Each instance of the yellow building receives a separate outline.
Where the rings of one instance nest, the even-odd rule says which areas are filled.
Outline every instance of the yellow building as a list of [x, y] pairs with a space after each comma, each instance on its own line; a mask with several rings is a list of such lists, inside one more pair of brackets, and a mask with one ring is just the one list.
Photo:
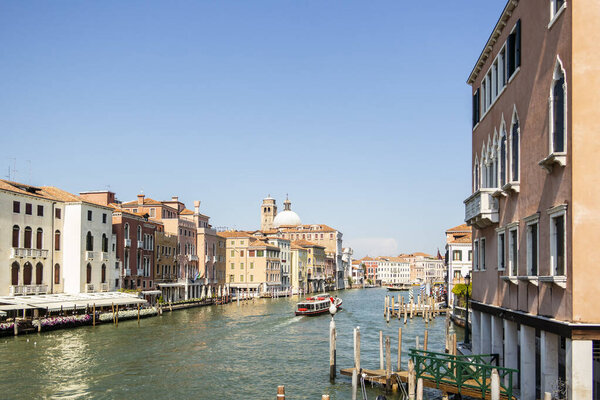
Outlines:
[[307, 257], [306, 268], [307, 289], [310, 291], [321, 291], [325, 289], [325, 280], [326, 278], [325, 273], [326, 255], [324, 246], [304, 240], [297, 240], [292, 242], [293, 245], [306, 249], [308, 253]]
[[308, 286], [307, 277], [308, 249], [292, 243], [290, 247], [291, 249], [290, 256], [291, 269], [290, 273], [292, 293], [306, 292]]

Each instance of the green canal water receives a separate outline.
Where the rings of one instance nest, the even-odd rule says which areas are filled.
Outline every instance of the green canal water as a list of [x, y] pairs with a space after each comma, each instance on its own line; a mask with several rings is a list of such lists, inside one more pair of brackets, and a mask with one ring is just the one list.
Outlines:
[[[143, 320], [138, 328], [137, 321], [122, 321], [117, 328], [110, 324], [0, 339], [0, 358], [2, 365], [0, 376], [0, 398], [21, 399], [45, 398], [168, 399], [174, 398], [219, 399], [275, 399], [278, 385], [285, 385], [287, 399], [321, 399], [321, 394], [330, 394], [332, 399], [351, 399], [351, 379], [339, 375], [333, 385], [329, 381], [329, 365], [328, 341], [330, 317], [326, 315], [315, 317], [297, 317], [292, 314], [298, 297], [277, 299], [261, 299], [242, 305], [233, 304], [183, 310]], [[403, 326], [403, 364], [406, 365], [408, 348], [414, 347], [416, 334], [422, 340], [425, 327], [422, 319], [416, 318], [405, 325], [396, 319], [386, 324], [383, 317], [383, 305], [386, 289], [377, 288], [336, 292], [344, 300], [343, 309], [335, 318], [338, 332], [337, 351], [338, 369], [352, 366], [353, 327], [361, 326], [361, 363], [364, 368], [377, 368], [379, 364], [378, 338], [380, 329], [392, 337], [392, 366], [396, 364], [398, 326]], [[429, 350], [440, 351], [444, 346], [444, 317], [440, 316], [429, 324]], [[367, 385], [368, 399], [375, 399], [382, 391]], [[399, 399], [397, 395], [387, 399]]]

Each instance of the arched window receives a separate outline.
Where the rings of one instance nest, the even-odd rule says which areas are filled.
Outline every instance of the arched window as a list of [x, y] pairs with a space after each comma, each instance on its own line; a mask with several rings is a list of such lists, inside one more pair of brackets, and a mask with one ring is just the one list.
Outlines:
[[60, 266], [59, 264], [55, 264], [54, 269], [54, 284], [60, 284]]
[[479, 163], [476, 155], [473, 171], [473, 178], [474, 192], [478, 191], [479, 189]]
[[32, 267], [31, 263], [27, 262], [26, 262], [24, 266], [23, 277], [23, 284], [26, 285], [30, 285], [32, 280]]
[[551, 140], [551, 149], [552, 153], [564, 153], [566, 149], [566, 89], [565, 74], [560, 61], [557, 61], [553, 76], [553, 82], [550, 103], [551, 129], [552, 131], [550, 136]]
[[43, 241], [43, 232], [42, 228], [38, 228], [36, 233], [36, 249], [42, 249]]
[[30, 227], [26, 227], [25, 229], [24, 240], [24, 248], [28, 248], [28, 249], [32, 248], [32, 230]]
[[61, 234], [59, 230], [56, 230], [55, 233], [54, 242], [55, 240], [55, 251], [59, 251], [61, 248], [60, 242], [61, 236]]
[[101, 269], [101, 281], [102, 283], [106, 283], [106, 265], [104, 264], [102, 264]]
[[14, 225], [13, 227], [12, 242], [12, 247], [18, 248], [19, 246], [20, 233], [20, 229], [18, 225]]
[[91, 264], [88, 263], [86, 269], [86, 283], [89, 284], [91, 283], [92, 279], [92, 268]]
[[124, 235], [125, 239], [129, 239], [130, 238], [129, 233], [129, 224], [127, 223], [125, 223], [124, 228]]
[[103, 233], [102, 238], [102, 251], [104, 252], [108, 252], [108, 239], [105, 233], [104, 235]]
[[36, 285], [41, 285], [43, 281], [43, 266], [41, 262], [38, 262], [36, 265], [36, 279], [35, 281]]
[[515, 115], [513, 118], [513, 122], [511, 132], [511, 182], [519, 182], [519, 168], [520, 146], [520, 130], [518, 117]]
[[19, 285], [19, 271], [20, 267], [18, 261], [17, 263], [16, 261], [12, 263], [11, 270], [11, 285], [15, 286]]
[[86, 250], [89, 251], [93, 251], [93, 237], [90, 231], [89, 233], [89, 230], [86, 236]]
[[506, 177], [507, 179], [506, 169], [507, 171], [506, 165], [507, 165], [506, 161], [507, 155], [507, 138], [505, 130], [503, 126], [501, 133], [499, 149], [499, 155], [500, 169], [499, 173], [500, 177], [500, 187], [503, 187], [507, 182]]
[[137, 229], [137, 239], [138, 241], [142, 240], [142, 231], [141, 226], [138, 226]]

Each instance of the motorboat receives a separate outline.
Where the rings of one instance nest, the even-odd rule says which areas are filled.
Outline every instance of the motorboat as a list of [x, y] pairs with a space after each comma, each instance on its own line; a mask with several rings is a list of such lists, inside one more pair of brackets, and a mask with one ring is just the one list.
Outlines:
[[337, 297], [330, 297], [328, 294], [324, 293], [317, 296], [311, 297], [307, 297], [304, 301], [297, 303], [295, 313], [295, 315], [308, 315], [310, 316], [323, 314], [329, 312], [329, 309], [332, 304], [335, 305], [336, 309], [339, 310], [342, 308], [342, 299]]

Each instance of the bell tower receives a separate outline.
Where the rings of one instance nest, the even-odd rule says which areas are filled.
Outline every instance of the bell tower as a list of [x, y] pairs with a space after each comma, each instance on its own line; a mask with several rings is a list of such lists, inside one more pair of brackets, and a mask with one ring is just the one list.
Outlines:
[[275, 199], [268, 195], [267, 198], [264, 198], [261, 207], [261, 231], [272, 229], [273, 225], [273, 221], [277, 213], [277, 208]]

